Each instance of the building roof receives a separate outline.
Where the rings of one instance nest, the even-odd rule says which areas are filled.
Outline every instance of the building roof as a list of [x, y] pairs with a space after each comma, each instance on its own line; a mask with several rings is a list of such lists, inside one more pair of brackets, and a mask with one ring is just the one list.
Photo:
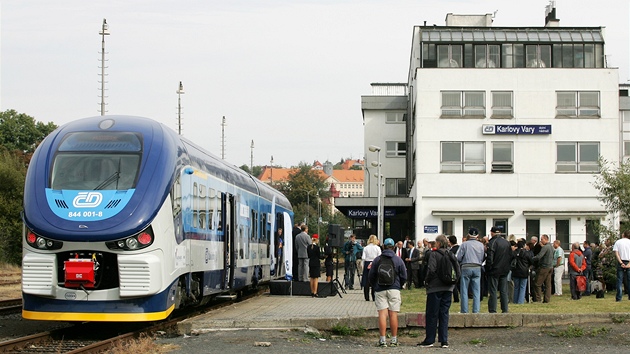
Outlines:
[[341, 183], [363, 183], [364, 179], [364, 170], [333, 170], [333, 175], [331, 175]]
[[342, 167], [343, 170], [348, 170], [354, 166], [357, 165], [363, 167], [364, 162], [362, 160], [358, 160], [349, 159], [345, 160], [341, 167]]
[[[273, 182], [280, 182], [288, 180], [289, 174], [297, 169], [270, 167], [264, 167], [262, 172], [257, 178], [265, 183]], [[364, 179], [364, 170], [333, 170], [333, 174], [332, 177], [340, 183], [363, 183]], [[320, 170], [312, 170], [317, 173], [324, 179], [330, 177]]]
[[551, 27], [522, 27], [445, 27], [439, 26], [433, 27], [425, 26], [419, 26], [421, 33], [421, 42], [508, 42], [514, 43], [523, 42], [534, 42], [538, 44], [545, 43], [570, 43], [574, 42], [583, 43], [604, 43], [601, 27], [591, 27], [573, 28], [561, 27], [557, 28]]

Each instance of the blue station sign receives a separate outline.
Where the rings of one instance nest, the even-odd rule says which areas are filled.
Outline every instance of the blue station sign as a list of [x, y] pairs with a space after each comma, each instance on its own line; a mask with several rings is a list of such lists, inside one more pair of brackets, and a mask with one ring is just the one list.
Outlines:
[[[363, 219], [376, 218], [378, 217], [378, 213], [376, 209], [349, 209], [347, 215], [348, 217], [356, 219]], [[396, 209], [385, 209], [384, 211], [385, 217], [390, 218], [396, 215]]]
[[482, 125], [482, 130], [483, 134], [498, 135], [547, 135], [551, 134], [552, 130], [551, 125], [510, 125], [488, 124]]
[[424, 225], [424, 233], [427, 234], [437, 234], [438, 232], [438, 226], [436, 225]]

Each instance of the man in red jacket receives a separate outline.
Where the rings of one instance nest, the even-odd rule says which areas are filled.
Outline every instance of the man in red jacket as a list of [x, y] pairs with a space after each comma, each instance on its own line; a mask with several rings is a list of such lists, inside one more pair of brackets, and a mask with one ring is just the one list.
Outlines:
[[579, 300], [581, 297], [581, 292], [577, 291], [576, 276], [581, 275], [586, 268], [587, 264], [585, 258], [581, 251], [579, 242], [572, 243], [572, 250], [568, 258], [569, 262], [569, 267], [568, 267], [570, 278], [570, 289], [572, 300]]

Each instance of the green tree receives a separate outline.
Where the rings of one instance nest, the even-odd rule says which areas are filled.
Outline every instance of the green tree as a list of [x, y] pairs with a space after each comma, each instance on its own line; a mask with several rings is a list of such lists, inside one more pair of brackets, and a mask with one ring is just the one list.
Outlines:
[[19, 113], [14, 110], [8, 110], [0, 113], [0, 146], [4, 146], [8, 151], [20, 151], [28, 154], [33, 153], [40, 142], [57, 127], [53, 122], [46, 123], [36, 122], [34, 118], [23, 113]]
[[244, 164], [239, 167], [239, 168], [248, 173], [254, 176], [255, 177], [259, 177], [262, 172], [262, 166], [258, 165], [257, 166], [253, 166], [253, 169], [250, 170], [250, 168], [248, 165]]
[[301, 221], [308, 216], [308, 225], [316, 224], [318, 212], [317, 210], [318, 204], [322, 199], [328, 198], [330, 194], [325, 174], [317, 170], [313, 170], [309, 164], [301, 163], [294, 171], [289, 173], [286, 183], [276, 185], [278, 190], [284, 194], [292, 204], [294, 211], [294, 221]]
[[22, 223], [20, 215], [22, 208], [23, 191], [26, 169], [23, 159], [19, 156], [6, 150], [0, 149], [0, 190], [0, 262], [5, 262], [19, 265], [21, 262], [21, 243]]
[[[618, 229], [615, 223], [607, 226], [600, 225], [599, 235], [602, 244], [608, 241], [611, 245], [617, 240], [622, 232], [629, 229], [630, 205], [630, 161], [624, 161], [617, 166], [601, 157], [599, 164], [600, 173], [595, 176], [595, 181], [593, 185], [599, 192], [598, 199], [609, 213], [619, 216], [621, 221]], [[600, 272], [609, 289], [616, 283], [616, 261], [613, 257], [611, 252], [605, 257], [593, 263], [597, 273]]]

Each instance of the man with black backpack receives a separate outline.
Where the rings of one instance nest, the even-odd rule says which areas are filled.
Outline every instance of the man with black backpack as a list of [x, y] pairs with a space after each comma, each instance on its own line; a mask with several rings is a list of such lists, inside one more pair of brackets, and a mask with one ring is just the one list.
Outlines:
[[433, 347], [435, 342], [436, 332], [442, 348], [448, 348], [448, 333], [449, 311], [452, 300], [452, 293], [460, 275], [460, 269], [456, 258], [451, 252], [447, 251], [448, 241], [445, 235], [438, 235], [435, 241], [435, 246], [436, 250], [431, 252], [428, 263], [425, 281], [426, 285], [427, 301], [426, 299], [425, 325], [426, 335], [424, 340], [417, 346], [426, 347]]
[[387, 347], [386, 339], [387, 321], [388, 316], [392, 335], [390, 345], [392, 347], [398, 346], [397, 334], [398, 328], [398, 312], [400, 311], [401, 299], [400, 289], [402, 284], [405, 284], [407, 277], [406, 268], [403, 260], [394, 253], [395, 244], [392, 238], [387, 238], [384, 242], [384, 249], [380, 256], [376, 257], [371, 264], [368, 276], [370, 283], [374, 289], [375, 293], [375, 302], [378, 313], [379, 337], [378, 347]]

